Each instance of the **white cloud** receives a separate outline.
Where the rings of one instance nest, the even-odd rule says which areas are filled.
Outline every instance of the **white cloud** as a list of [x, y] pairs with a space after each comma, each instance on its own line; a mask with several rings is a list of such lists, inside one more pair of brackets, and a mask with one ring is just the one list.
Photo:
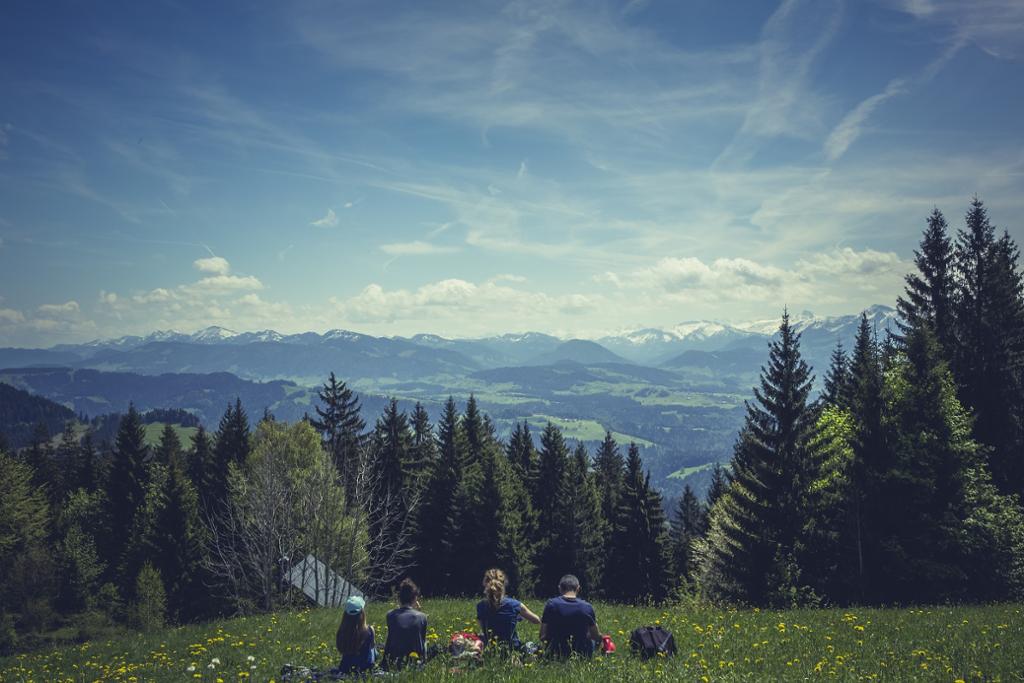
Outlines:
[[170, 301], [176, 298], [175, 294], [171, 291], [165, 288], [156, 288], [147, 292], [135, 295], [131, 298], [134, 302], [142, 304], [155, 303], [161, 303]]
[[206, 257], [195, 260], [193, 264], [195, 268], [201, 272], [208, 273], [214, 273], [220, 275], [227, 275], [230, 271], [230, 265], [228, 261], [222, 257], [216, 256]]
[[117, 294], [113, 292], [106, 292], [105, 290], [101, 290], [98, 297], [101, 304], [105, 304], [111, 306], [117, 305], [119, 298]]
[[828, 252], [818, 254], [797, 262], [796, 270], [799, 274], [840, 278], [849, 276], [870, 276], [882, 274], [894, 274], [900, 276], [908, 272], [910, 264], [891, 252], [882, 252], [870, 249], [856, 251], [848, 246]]
[[1018, 0], [972, 0], [968, 2], [961, 0], [890, 0], [887, 4], [893, 5], [920, 20], [944, 26], [950, 31], [949, 40], [952, 44], [959, 46], [972, 43], [990, 55], [998, 58], [1015, 59], [1024, 54], [1024, 4]]
[[43, 316], [53, 318], [59, 318], [72, 317], [78, 315], [80, 311], [79, 304], [74, 299], [61, 304], [44, 304], [38, 307], [38, 313]]
[[332, 298], [331, 303], [345, 319], [359, 324], [403, 323], [406, 327], [417, 324], [435, 329], [456, 320], [465, 333], [484, 331], [508, 330], [508, 321], [514, 317], [517, 325], [550, 326], [550, 321], [566, 315], [580, 315], [594, 310], [599, 304], [599, 297], [576, 294], [554, 296], [499, 284], [492, 280], [479, 285], [456, 277], [425, 284], [415, 290], [403, 289], [387, 290], [375, 283], [366, 287], [357, 295], [344, 300]]
[[262, 282], [255, 276], [218, 275], [204, 278], [194, 283], [182, 286], [183, 289], [191, 293], [210, 292], [225, 292], [243, 290], [259, 290], [263, 288]]
[[25, 319], [24, 315], [19, 311], [8, 308], [0, 308], [0, 324], [14, 324], [23, 323]]
[[449, 254], [459, 250], [454, 247], [437, 245], [421, 241], [413, 241], [409, 242], [383, 244], [379, 248], [390, 256]]
[[7, 150], [9, 142], [9, 138], [8, 131], [12, 129], [11, 124], [0, 124], [0, 159], [7, 159]]
[[327, 213], [322, 218], [312, 221], [310, 225], [323, 228], [332, 228], [337, 226], [339, 222], [336, 214], [333, 209], [328, 209]]

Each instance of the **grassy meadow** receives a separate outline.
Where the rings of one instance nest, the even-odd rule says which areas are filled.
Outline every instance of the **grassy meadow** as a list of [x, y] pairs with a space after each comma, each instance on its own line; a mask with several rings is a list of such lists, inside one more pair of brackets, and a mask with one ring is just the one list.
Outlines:
[[[595, 604], [602, 631], [611, 634], [619, 649], [616, 653], [586, 662], [550, 663], [538, 660], [522, 662], [487, 658], [479, 665], [458, 664], [443, 655], [421, 670], [396, 676], [404, 680], [597, 681], [669, 680], [706, 681], [829, 680], [1024, 681], [1024, 606], [938, 607], [915, 609], [875, 609], [771, 611], [681, 607], [661, 608]], [[325, 671], [338, 662], [333, 639], [340, 610], [306, 610], [234, 619], [13, 656], [0, 661], [0, 680], [10, 682], [31, 681], [275, 681], [284, 663], [318, 667]], [[424, 600], [423, 608], [430, 618], [429, 641], [445, 646], [452, 631], [475, 629], [473, 600]], [[657, 623], [673, 631], [679, 648], [678, 657], [641, 662], [628, 654], [628, 633], [634, 626]], [[390, 605], [370, 604], [368, 618], [376, 629], [379, 648], [385, 640], [384, 615]], [[537, 627], [522, 623], [519, 631], [523, 640], [537, 640]], [[526, 601], [537, 612], [543, 605], [539, 599]]]

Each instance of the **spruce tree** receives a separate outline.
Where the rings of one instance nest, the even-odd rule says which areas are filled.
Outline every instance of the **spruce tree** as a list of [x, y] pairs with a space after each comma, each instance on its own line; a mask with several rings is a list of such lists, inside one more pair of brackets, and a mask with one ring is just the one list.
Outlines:
[[838, 340], [832, 353], [829, 368], [824, 379], [824, 389], [822, 398], [826, 405], [841, 407], [847, 406], [849, 402], [850, 385], [851, 381], [850, 375], [849, 360], [843, 348], [841, 340]]
[[146, 531], [147, 557], [159, 572], [166, 590], [170, 615], [177, 620], [189, 620], [202, 614], [205, 594], [202, 568], [204, 527], [200, 519], [198, 495], [188, 477], [182, 455], [177, 453], [172, 455], [157, 493], [153, 513], [153, 518]]
[[156, 461], [166, 465], [182, 457], [183, 450], [181, 442], [176, 431], [170, 423], [165, 423], [161, 435], [160, 440], [154, 454]]
[[200, 424], [191, 441], [191, 448], [188, 454], [188, 475], [197, 493], [200, 509], [209, 507], [216, 499], [216, 488], [218, 468], [214, 458], [213, 442], [205, 428]]
[[712, 514], [706, 562], [702, 569], [709, 592], [726, 598], [758, 603], [784, 602], [801, 587], [795, 559], [808, 506], [805, 491], [813, 472], [812, 440], [815, 436], [817, 414], [809, 400], [813, 379], [799, 348], [799, 336], [790, 326], [788, 313], [784, 313], [777, 337], [771, 342], [768, 363], [761, 373], [760, 387], [754, 389], [755, 402], [748, 402], [746, 419], [734, 451], [730, 488], [717, 503]]
[[566, 548], [559, 545], [558, 531], [566, 513], [566, 506], [561, 496], [569, 462], [569, 452], [561, 432], [557, 426], [549, 422], [541, 435], [536, 499], [532, 502], [537, 513], [538, 535], [536, 542], [538, 550], [537, 575], [541, 590], [553, 590], [559, 579], [565, 572], [564, 568], [569, 560]]
[[594, 472], [600, 497], [602, 516], [609, 524], [613, 524], [623, 485], [625, 464], [617, 444], [612, 436], [611, 432], [606, 430], [605, 438], [599, 447], [594, 460]]
[[694, 577], [693, 543], [706, 533], [707, 517], [706, 511], [691, 487], [687, 484], [677, 504], [674, 517], [671, 523], [671, 542], [674, 568], [676, 576], [686, 584], [690, 584]]
[[145, 440], [145, 427], [134, 405], [130, 405], [128, 411], [121, 419], [115, 442], [109, 484], [107, 492], [109, 525], [111, 532], [107, 540], [107, 555], [110, 567], [117, 567], [122, 570], [119, 577], [123, 589], [130, 588], [134, 575], [123, 571], [125, 562], [132, 546], [138, 540], [135, 536], [139, 515], [145, 500], [148, 483], [147, 461], [149, 452]]
[[439, 457], [437, 443], [430, 420], [428, 412], [421, 403], [417, 402], [414, 409], [411, 421], [412, 431], [412, 442], [408, 464], [416, 492], [420, 493], [426, 485], [431, 471]]
[[467, 464], [479, 463], [482, 453], [482, 449], [487, 436], [487, 429], [484, 418], [479, 409], [475, 397], [471, 394], [467, 402], [462, 421], [462, 427], [466, 442], [466, 452], [465, 456]]
[[250, 452], [250, 431], [248, 417], [238, 398], [233, 406], [229, 404], [219, 423], [218, 430], [214, 437], [214, 463], [213, 484], [211, 492], [212, 498], [207, 504], [225, 500], [227, 495], [227, 480], [230, 463], [241, 464], [245, 462]]
[[557, 523], [555, 538], [556, 545], [563, 550], [566, 563], [563, 573], [574, 573], [590, 591], [599, 592], [604, 568], [604, 543], [606, 535], [606, 524], [601, 512], [601, 503], [596, 480], [590, 470], [590, 458], [583, 443], [578, 443], [567, 464], [559, 496], [563, 506], [563, 511]]
[[373, 437], [376, 462], [374, 469], [381, 495], [388, 493], [398, 495], [403, 491], [407, 478], [411, 479], [414, 473], [410, 470], [413, 435], [409, 427], [407, 415], [399, 409], [397, 399], [391, 398], [376, 424]]
[[480, 466], [481, 471], [479, 496], [476, 513], [479, 524], [475, 537], [467, 540], [471, 543], [479, 543], [479, 550], [468, 578], [470, 587], [487, 568], [495, 566], [503, 568], [507, 575], [511, 592], [519, 592], [525, 587], [532, 587], [533, 577], [532, 548], [528, 538], [526, 498], [521, 482], [513, 473], [511, 465], [501, 451], [500, 444], [490, 438], [482, 447]]
[[966, 516], [965, 489], [968, 468], [975, 464], [977, 447], [970, 439], [967, 428], [958, 429], [958, 424], [968, 424], [955, 397], [955, 387], [930, 324], [919, 320], [906, 334], [904, 356], [887, 392], [889, 402], [887, 426], [891, 433], [891, 464], [881, 480], [880, 497], [890, 514], [884, 527], [875, 529], [879, 567], [885, 576], [876, 581], [873, 599], [885, 603], [896, 601], [929, 602], [964, 598], [967, 553], [961, 520]]
[[906, 286], [904, 294], [897, 301], [899, 340], [913, 327], [925, 322], [930, 324], [944, 353], [949, 355], [955, 347], [955, 333], [953, 315], [953, 252], [946, 221], [942, 213], [936, 207], [927, 220], [927, 224], [919, 249], [914, 252], [917, 272], [906, 275]]
[[638, 447], [634, 444], [629, 445], [623, 487], [612, 533], [613, 543], [603, 586], [605, 594], [615, 599], [631, 602], [663, 598], [667, 591], [671, 576], [671, 556], [667, 525], [660, 495], [650, 487], [649, 476], [644, 473]]
[[865, 600], [878, 592], [878, 584], [884, 581], [885, 570], [879, 555], [877, 540], [885, 535], [887, 526], [892, 522], [891, 503], [883, 494], [883, 485], [891, 463], [891, 455], [885, 425], [884, 382], [881, 355], [866, 315], [862, 314], [851, 361], [851, 374], [853, 381], [851, 387], [850, 416], [853, 423], [853, 432], [851, 440], [852, 458], [849, 472], [853, 498], [850, 504], [854, 530], [854, 545], [856, 549], [856, 581], [859, 598]]
[[709, 512], [726, 491], [729, 485], [728, 476], [725, 469], [720, 463], [715, 462], [712, 468], [711, 481], [705, 497], [705, 509]]
[[506, 456], [513, 466], [516, 474], [521, 480], [531, 499], [535, 497], [539, 471], [539, 458], [530, 431], [529, 424], [525, 420], [521, 422], [516, 422], [506, 449]]
[[321, 435], [326, 452], [330, 455], [342, 477], [347, 501], [353, 498], [353, 483], [358, 469], [359, 451], [362, 444], [362, 435], [366, 425], [360, 416], [360, 406], [358, 397], [346, 385], [344, 381], [339, 382], [332, 371], [327, 381], [318, 392], [320, 405], [316, 406], [316, 418], [312, 418], [308, 421]]
[[448, 594], [451, 588], [448, 578], [449, 564], [446, 557], [451, 541], [446, 535], [450, 529], [453, 499], [461, 478], [462, 470], [458, 426], [459, 417], [454, 399], [450, 396], [444, 406], [438, 425], [439, 458], [431, 470], [424, 500], [421, 504], [418, 524], [417, 563], [421, 584], [428, 593], [436, 595]]

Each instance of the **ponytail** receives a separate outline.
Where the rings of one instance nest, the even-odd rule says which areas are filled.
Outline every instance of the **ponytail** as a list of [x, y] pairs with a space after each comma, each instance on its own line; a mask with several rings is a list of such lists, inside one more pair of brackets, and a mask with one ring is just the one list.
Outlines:
[[502, 570], [494, 568], [486, 571], [484, 577], [484, 581], [485, 595], [489, 605], [494, 611], [498, 610], [505, 595], [506, 585], [507, 580], [505, 574]]

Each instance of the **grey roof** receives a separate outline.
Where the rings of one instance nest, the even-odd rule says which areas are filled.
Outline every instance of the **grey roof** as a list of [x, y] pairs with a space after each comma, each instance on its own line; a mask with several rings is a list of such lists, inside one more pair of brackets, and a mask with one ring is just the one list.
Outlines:
[[299, 589], [308, 597], [320, 606], [340, 607], [348, 597], [353, 596], [365, 597], [357, 588], [312, 555], [308, 555], [305, 559], [294, 565], [286, 574], [286, 580]]

